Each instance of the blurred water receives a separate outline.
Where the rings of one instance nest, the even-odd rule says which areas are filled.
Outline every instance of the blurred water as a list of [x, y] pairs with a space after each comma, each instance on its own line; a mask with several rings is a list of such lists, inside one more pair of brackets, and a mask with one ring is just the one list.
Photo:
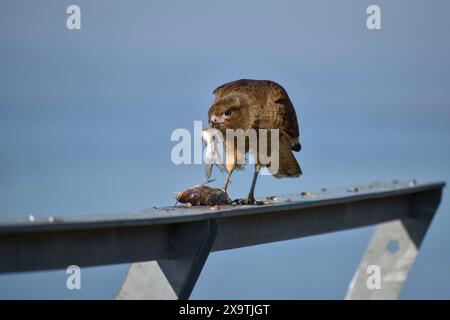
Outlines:
[[[170, 133], [177, 128], [193, 129], [193, 120], [205, 120], [214, 88], [225, 82], [240, 78], [272, 79], [282, 84], [289, 93], [298, 113], [303, 148], [297, 157], [305, 174], [299, 179], [277, 180], [265, 175], [259, 179], [256, 194], [260, 196], [392, 179], [450, 180], [450, 97], [450, 48], [448, 40], [450, 25], [447, 15], [450, 5], [447, 1], [376, 1], [382, 8], [383, 30], [371, 32], [365, 28], [365, 9], [372, 1], [228, 1], [224, 3], [168, 1], [94, 1], [77, 1], [82, 10], [82, 31], [68, 31], [65, 27], [65, 9], [71, 2], [40, 1], [39, 7], [33, 1], [1, 1], [0, 17], [0, 218], [34, 215], [39, 216], [116, 212], [174, 203], [172, 193], [203, 180], [203, 168], [197, 165], [175, 166], [170, 160]], [[357, 230], [211, 254], [192, 294], [192, 298], [342, 298], [371, 234], [372, 227]], [[82, 269], [82, 291], [68, 291], [65, 286], [64, 270], [0, 276], [0, 298], [112, 298], [119, 287], [126, 265]], [[402, 293], [402, 298], [450, 298], [449, 207], [446, 190], [441, 205]], [[251, 180], [251, 169], [234, 175], [230, 190], [233, 197], [245, 195]], [[219, 185], [224, 178], [216, 173]]]

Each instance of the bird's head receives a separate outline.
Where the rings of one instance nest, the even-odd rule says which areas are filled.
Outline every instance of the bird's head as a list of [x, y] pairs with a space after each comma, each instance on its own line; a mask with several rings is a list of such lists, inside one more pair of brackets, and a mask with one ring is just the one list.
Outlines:
[[239, 129], [244, 127], [245, 116], [243, 113], [245, 109], [242, 103], [235, 99], [226, 99], [224, 100], [220, 100], [213, 103], [208, 112], [209, 127], [218, 129], [222, 131], [229, 129]]

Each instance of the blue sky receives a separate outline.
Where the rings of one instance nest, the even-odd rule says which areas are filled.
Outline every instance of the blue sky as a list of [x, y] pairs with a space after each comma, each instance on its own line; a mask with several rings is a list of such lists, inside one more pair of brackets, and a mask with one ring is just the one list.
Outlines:
[[[448, 92], [450, 83], [449, 2], [444, 0], [383, 1], [340, 0], [276, 1], [44, 1], [2, 0], [0, 9], [0, 217], [39, 216], [116, 212], [173, 203], [173, 193], [204, 180], [202, 166], [176, 166], [170, 161], [171, 133], [176, 128], [192, 129], [194, 120], [206, 120], [213, 89], [222, 83], [241, 78], [270, 79], [281, 83], [289, 93], [297, 112], [303, 149], [297, 156], [304, 173], [300, 179], [278, 180], [265, 176], [258, 181], [256, 196], [293, 192], [391, 179], [449, 180], [450, 99]], [[357, 230], [211, 254], [193, 294], [192, 298], [342, 298], [371, 234], [372, 227]], [[78, 293], [65, 290], [65, 272], [59, 271], [0, 276], [0, 298], [113, 298], [127, 265], [88, 268], [83, 271], [85, 287]], [[401, 298], [450, 298], [449, 209], [446, 191], [442, 203], [403, 291]], [[70, 31], [66, 28], [66, 7], [74, 2], [82, 8], [82, 30]], [[383, 30], [369, 31], [366, 27], [366, 6], [376, 3], [381, 7]], [[246, 194], [251, 178], [251, 169], [235, 175], [229, 191], [234, 198]], [[219, 183], [224, 178], [216, 173]]]

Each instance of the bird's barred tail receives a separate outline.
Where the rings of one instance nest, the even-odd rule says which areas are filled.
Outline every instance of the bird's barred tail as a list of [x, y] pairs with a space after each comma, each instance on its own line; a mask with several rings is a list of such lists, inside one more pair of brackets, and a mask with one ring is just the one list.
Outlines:
[[303, 173], [299, 165], [290, 148], [290, 146], [286, 145], [280, 146], [279, 159], [279, 167], [277, 172], [273, 172], [273, 169], [269, 167], [269, 171], [272, 173], [275, 178], [299, 177]]

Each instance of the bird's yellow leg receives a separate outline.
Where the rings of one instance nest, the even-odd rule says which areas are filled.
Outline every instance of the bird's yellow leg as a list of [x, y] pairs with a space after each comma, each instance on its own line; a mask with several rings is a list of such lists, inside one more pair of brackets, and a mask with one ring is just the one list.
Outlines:
[[234, 168], [230, 170], [230, 172], [229, 170], [224, 184], [224, 188], [223, 188], [226, 193], [227, 188], [229, 184], [232, 173], [234, 170]]
[[236, 167], [236, 151], [234, 148], [228, 147], [226, 145], [225, 149], [226, 153], [225, 158], [225, 166], [228, 172], [227, 177], [224, 184], [224, 190], [226, 193], [229, 184], [230, 182], [231, 176], [233, 172]]

